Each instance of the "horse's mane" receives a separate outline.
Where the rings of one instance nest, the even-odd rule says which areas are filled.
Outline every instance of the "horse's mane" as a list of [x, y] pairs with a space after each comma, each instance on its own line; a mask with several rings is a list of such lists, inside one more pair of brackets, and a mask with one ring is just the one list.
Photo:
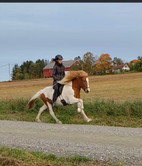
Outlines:
[[61, 84], [66, 84], [73, 80], [74, 79], [78, 77], [88, 77], [88, 75], [85, 71], [81, 70], [77, 71], [70, 71], [69, 74], [68, 74], [61, 80], [57, 82]]

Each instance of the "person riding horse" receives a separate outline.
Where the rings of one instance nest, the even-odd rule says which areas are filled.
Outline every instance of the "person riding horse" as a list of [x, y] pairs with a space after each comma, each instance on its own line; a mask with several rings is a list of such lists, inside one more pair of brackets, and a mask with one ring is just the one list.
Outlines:
[[54, 65], [52, 73], [53, 81], [53, 87], [54, 91], [52, 101], [52, 106], [55, 106], [55, 103], [58, 97], [59, 96], [60, 96], [64, 85], [58, 83], [57, 81], [58, 81], [62, 80], [65, 75], [65, 71], [64, 70], [65, 68], [63, 64], [62, 63], [63, 58], [62, 55], [56, 55], [54, 59], [51, 60], [55, 61], [55, 65]]
[[[81, 113], [83, 117], [86, 122], [90, 122], [91, 120], [92, 119], [88, 118], [84, 111], [84, 109], [83, 100], [81, 99], [80, 92], [82, 88], [86, 94], [90, 92], [89, 84], [89, 80], [88, 75], [85, 71], [81, 70], [78, 71], [71, 71], [67, 74], [66, 74], [62, 80], [58, 81], [57, 82], [62, 85], [64, 85], [64, 89], [63, 89], [61, 98], [68, 104], [70, 105], [73, 104], [77, 104], [77, 112]], [[40, 122], [40, 116], [42, 112], [48, 108], [50, 114], [56, 122], [56, 123], [61, 124], [62, 122], [58, 119], [54, 113], [52, 106], [52, 99], [54, 90], [52, 86], [48, 86], [38, 91], [29, 101], [27, 105], [27, 108], [28, 110], [33, 108], [35, 101], [38, 98], [40, 98], [43, 102], [44, 103], [42, 107], [40, 107], [39, 111], [36, 117], [36, 122]], [[56, 106], [62, 105], [63, 107], [64, 105], [60, 97], [56, 102]]]

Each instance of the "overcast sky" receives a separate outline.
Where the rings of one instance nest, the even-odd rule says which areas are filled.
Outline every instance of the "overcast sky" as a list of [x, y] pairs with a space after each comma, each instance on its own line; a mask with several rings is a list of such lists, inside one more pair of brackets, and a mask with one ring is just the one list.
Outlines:
[[74, 59], [74, 57], [78, 56], [82, 57], [85, 53], [89, 51], [98, 56], [104, 53], [110, 54], [111, 58], [117, 57], [120, 58], [126, 62], [137, 58], [138, 56], [142, 56], [142, 3], [0, 3], [0, 81], [4, 81], [9, 79], [8, 64], [10, 64], [12, 69], [14, 64], [21, 65], [24, 61], [29, 60], [35, 61], [38, 59], [45, 59], [50, 60], [57, 54], [61, 54], [64, 58], [66, 60]]

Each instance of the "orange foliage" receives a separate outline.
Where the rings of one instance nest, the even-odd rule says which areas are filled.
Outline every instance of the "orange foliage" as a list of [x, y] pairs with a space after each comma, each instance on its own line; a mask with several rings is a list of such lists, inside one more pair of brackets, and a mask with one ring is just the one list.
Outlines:
[[131, 61], [130, 62], [129, 64], [131, 65], [132, 63], [133, 65], [140, 61], [141, 60], [137, 60], [135, 59]]
[[99, 58], [96, 63], [96, 67], [98, 72], [101, 72], [105, 73], [111, 69], [111, 64], [112, 60], [109, 54], [102, 54]]

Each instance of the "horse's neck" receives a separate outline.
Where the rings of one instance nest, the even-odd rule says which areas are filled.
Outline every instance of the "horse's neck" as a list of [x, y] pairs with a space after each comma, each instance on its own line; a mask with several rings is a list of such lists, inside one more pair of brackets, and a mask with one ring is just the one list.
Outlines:
[[77, 80], [73, 80], [72, 83], [72, 87], [74, 91], [74, 95], [76, 98], [80, 98], [80, 93], [81, 87], [79, 85]]

